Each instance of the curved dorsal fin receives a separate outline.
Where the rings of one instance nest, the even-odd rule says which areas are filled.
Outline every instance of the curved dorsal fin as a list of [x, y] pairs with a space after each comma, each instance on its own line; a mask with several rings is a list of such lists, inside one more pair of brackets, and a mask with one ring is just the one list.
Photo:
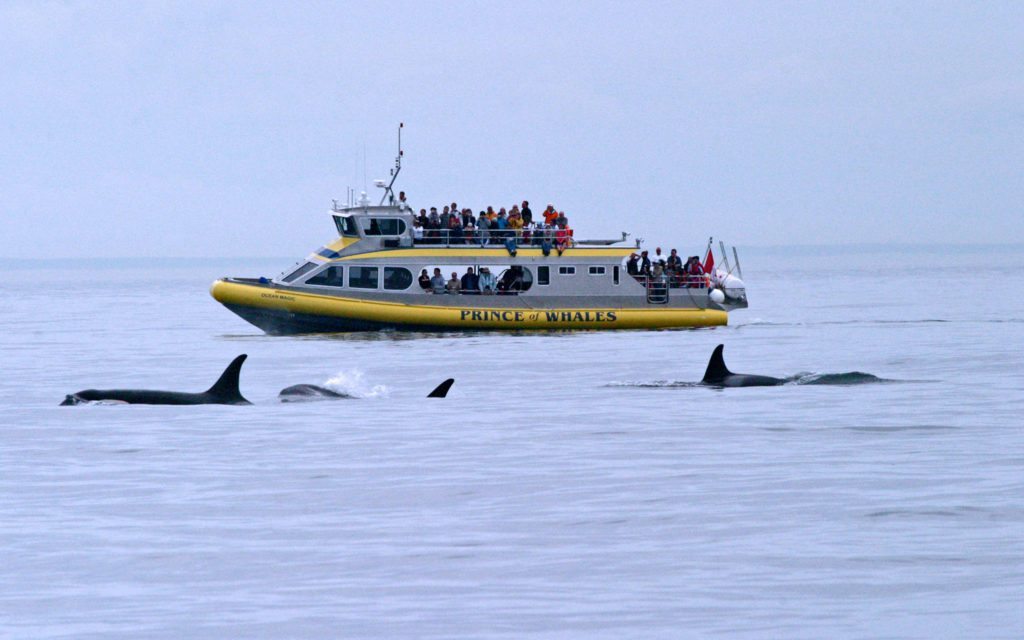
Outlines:
[[239, 387], [239, 380], [241, 367], [247, 357], [247, 354], [241, 354], [230, 363], [217, 381], [206, 393], [217, 398], [217, 400], [224, 403], [249, 404], [249, 402], [241, 395]]
[[436, 387], [427, 397], [430, 398], [445, 398], [449, 390], [456, 380], [449, 378]]
[[716, 347], [711, 356], [702, 383], [712, 383], [719, 382], [732, 374], [725, 365], [723, 355], [724, 345], [721, 344]]

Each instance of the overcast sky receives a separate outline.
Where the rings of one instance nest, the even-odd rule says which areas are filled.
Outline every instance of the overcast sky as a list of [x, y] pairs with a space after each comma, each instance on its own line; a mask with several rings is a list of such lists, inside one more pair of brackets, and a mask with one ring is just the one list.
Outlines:
[[416, 208], [455, 201], [478, 209], [529, 200], [539, 209], [551, 201], [566, 212], [580, 237], [614, 236], [621, 230], [695, 254], [711, 234], [735, 245], [1024, 242], [1024, 2], [681, 3], [509, 2], [484, 3], [54, 2], [0, 2], [0, 257], [241, 256], [302, 256], [334, 236], [326, 209], [347, 190], [386, 175], [394, 160], [396, 124], [404, 120], [405, 163], [399, 182]]

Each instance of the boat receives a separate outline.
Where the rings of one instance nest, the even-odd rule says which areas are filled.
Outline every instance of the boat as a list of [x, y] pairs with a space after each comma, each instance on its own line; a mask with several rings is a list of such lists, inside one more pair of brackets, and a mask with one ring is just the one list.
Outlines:
[[[385, 192], [379, 204], [372, 204], [364, 191], [357, 200], [352, 189], [344, 206], [335, 202], [329, 211], [336, 237], [275, 278], [224, 277], [213, 282], [210, 295], [234, 313], [270, 335], [387, 330], [416, 331], [660, 329], [727, 325], [729, 312], [749, 306], [735, 246], [731, 268], [722, 242], [719, 260], [724, 268], [710, 268], [708, 275], [633, 274], [628, 261], [642, 250], [641, 241], [626, 245], [629, 234], [613, 240], [578, 240], [562, 235], [563, 251], [552, 248], [552, 232], [489, 232], [450, 233], [444, 229], [423, 233], [411, 208], [392, 191], [403, 160], [399, 128], [399, 152], [389, 182], [375, 181]], [[445, 278], [471, 270], [480, 277], [485, 270], [497, 281], [485, 291], [445, 292], [443, 288], [422, 287], [418, 275], [435, 273], [438, 268]], [[715, 261], [710, 240], [703, 266]]]

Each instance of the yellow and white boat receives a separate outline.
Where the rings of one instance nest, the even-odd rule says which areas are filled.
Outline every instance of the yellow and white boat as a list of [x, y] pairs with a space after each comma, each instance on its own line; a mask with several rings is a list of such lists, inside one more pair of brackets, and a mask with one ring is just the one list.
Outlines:
[[[401, 155], [381, 203], [372, 207], [364, 194], [358, 203], [332, 207], [330, 213], [339, 236], [307, 257], [301, 264], [274, 279], [225, 277], [212, 283], [211, 296], [244, 319], [270, 334], [363, 331], [384, 329], [414, 331], [486, 330], [645, 329], [726, 325], [728, 311], [748, 306], [743, 281], [722, 270], [709, 278], [647, 277], [630, 275], [625, 260], [640, 247], [616, 246], [626, 240], [573, 241], [560, 255], [537, 238], [518, 236], [481, 238], [479, 233], [449, 235], [441, 230], [423, 237], [415, 229], [413, 211], [394, 202], [391, 189], [401, 161]], [[425, 270], [429, 276], [437, 268], [446, 281], [450, 275], [485, 271], [494, 276], [496, 286], [453, 294], [436, 287], [423, 288], [417, 277]]]

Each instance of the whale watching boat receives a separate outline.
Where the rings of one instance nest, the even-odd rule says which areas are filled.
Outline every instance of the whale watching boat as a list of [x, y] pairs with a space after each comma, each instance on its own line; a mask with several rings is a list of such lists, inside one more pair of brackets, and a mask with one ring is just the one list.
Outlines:
[[[338, 237], [274, 279], [226, 277], [213, 282], [210, 295], [242, 318], [269, 334], [290, 334], [379, 330], [432, 331], [473, 330], [563, 330], [646, 329], [726, 325], [729, 311], [748, 307], [735, 246], [732, 268], [720, 242], [722, 268], [715, 268], [710, 240], [704, 260], [707, 275], [635, 268], [642, 242], [624, 246], [628, 233], [616, 240], [577, 240], [554, 230], [503, 230], [450, 232], [446, 229], [424, 231], [404, 199], [396, 200], [392, 188], [402, 165], [401, 131], [399, 127], [399, 150], [389, 183], [375, 181], [385, 192], [379, 204], [372, 205], [364, 192], [357, 200], [351, 189], [346, 205], [334, 204], [329, 213]], [[419, 281], [423, 272], [432, 275], [438, 268], [446, 281], [452, 272], [461, 276], [472, 268], [478, 286], [455, 294]]]

